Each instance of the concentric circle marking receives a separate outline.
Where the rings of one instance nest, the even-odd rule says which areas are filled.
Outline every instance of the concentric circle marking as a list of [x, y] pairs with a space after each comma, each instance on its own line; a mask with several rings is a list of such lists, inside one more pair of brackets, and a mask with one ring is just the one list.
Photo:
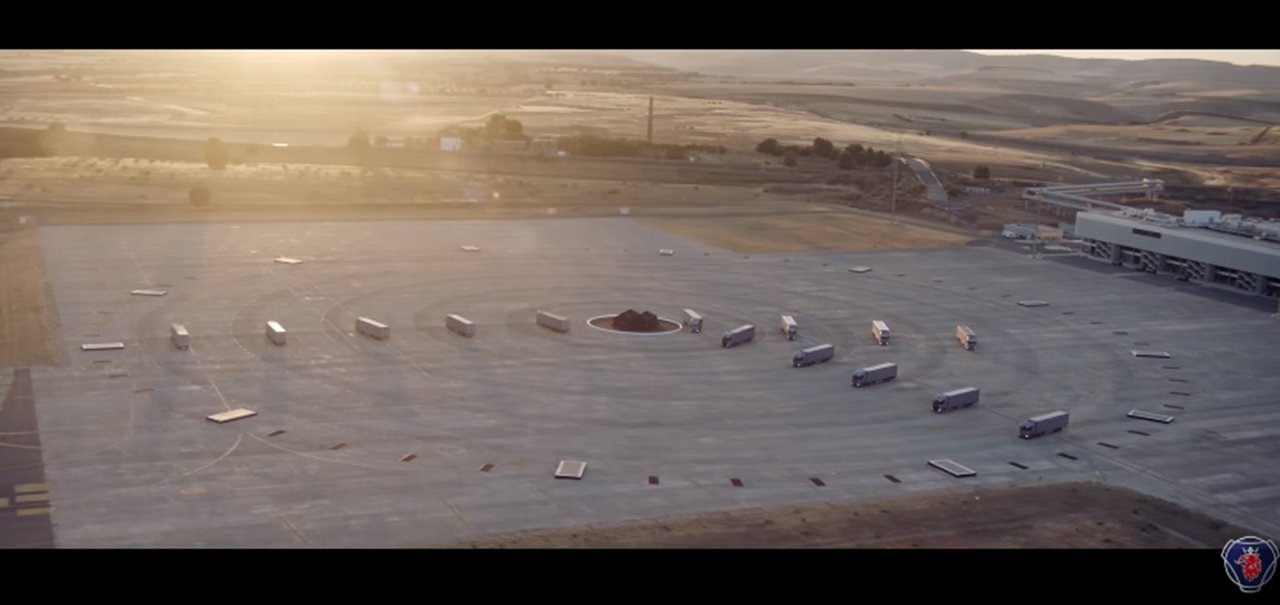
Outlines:
[[606, 314], [588, 318], [586, 321], [587, 325], [597, 330], [604, 332], [630, 336], [662, 336], [680, 332], [682, 328], [681, 322], [658, 316], [658, 321], [675, 327], [662, 332], [633, 332], [610, 329], [597, 326], [593, 322], [597, 320], [610, 319], [615, 318], [618, 314]]

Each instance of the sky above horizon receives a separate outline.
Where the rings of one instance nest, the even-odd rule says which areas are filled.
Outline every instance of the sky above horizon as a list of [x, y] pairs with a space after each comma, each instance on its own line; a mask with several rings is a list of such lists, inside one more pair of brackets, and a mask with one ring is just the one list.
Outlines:
[[1180, 49], [1151, 50], [1135, 49], [1101, 50], [1068, 49], [1060, 50], [1031, 50], [996, 49], [992, 50], [971, 50], [970, 52], [992, 55], [1014, 55], [1045, 54], [1088, 59], [1121, 59], [1132, 60], [1155, 59], [1198, 59], [1227, 62], [1239, 65], [1255, 65], [1280, 66], [1280, 49], [1204, 50]]

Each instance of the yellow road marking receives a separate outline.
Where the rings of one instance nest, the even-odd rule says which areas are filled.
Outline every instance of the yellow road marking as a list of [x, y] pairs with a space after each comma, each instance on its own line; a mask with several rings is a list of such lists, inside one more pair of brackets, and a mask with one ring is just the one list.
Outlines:
[[0, 509], [6, 508], [9, 504], [9, 499], [7, 498], [0, 498]]
[[28, 483], [26, 484], [19, 484], [14, 487], [14, 493], [19, 494], [39, 492], [45, 492], [49, 491], [48, 483]]
[[19, 495], [14, 498], [14, 503], [19, 504], [37, 502], [46, 502], [50, 501], [51, 497], [47, 492], [42, 494], [37, 494]]
[[17, 509], [16, 514], [18, 516], [31, 516], [43, 514], [51, 514], [53, 507], [42, 507], [40, 508], [31, 508]]

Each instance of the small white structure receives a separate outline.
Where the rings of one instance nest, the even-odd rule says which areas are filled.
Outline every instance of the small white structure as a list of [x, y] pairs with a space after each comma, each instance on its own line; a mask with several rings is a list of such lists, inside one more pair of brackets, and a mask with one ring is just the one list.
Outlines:
[[164, 296], [167, 292], [163, 290], [141, 289], [131, 291], [131, 295], [144, 296]]
[[683, 309], [684, 315], [683, 325], [689, 328], [691, 333], [700, 333], [702, 330], [702, 326], [703, 320], [702, 316], [692, 309]]
[[469, 245], [463, 245], [459, 247], [463, 251], [472, 252], [481, 250], [478, 246]]
[[464, 336], [474, 336], [476, 332], [476, 327], [474, 323], [467, 319], [457, 314], [451, 314], [446, 316], [446, 327], [450, 330]]
[[555, 472], [555, 477], [579, 480], [583, 477], [587, 464], [586, 462], [580, 461], [561, 460]]
[[660, 249], [658, 254], [665, 256], [670, 256], [674, 255], [674, 250], [672, 249]]
[[455, 137], [440, 137], [440, 151], [448, 151], [450, 152], [462, 150], [462, 139]]
[[780, 327], [781, 331], [788, 340], [795, 340], [798, 334], [798, 325], [793, 316], [787, 315], [783, 315], [781, 318], [781, 322]]
[[861, 266], [849, 267], [849, 272], [858, 273], [865, 273], [871, 271], [871, 267]]
[[284, 346], [286, 343], [286, 331], [277, 321], [268, 321], [266, 324], [265, 334], [276, 346]]
[[564, 317], [543, 311], [537, 311], [536, 318], [537, 324], [555, 331], [562, 332], [569, 332], [571, 324], [570, 320]]
[[356, 332], [376, 339], [383, 340], [389, 339], [390, 333], [387, 325], [369, 318], [361, 317], [357, 317], [355, 324]]
[[213, 414], [206, 417], [209, 420], [220, 424], [254, 416], [256, 415], [256, 412], [245, 408], [239, 408], [224, 412]]
[[124, 343], [120, 342], [112, 342], [108, 343], [90, 343], [82, 344], [82, 351], [92, 351], [113, 350], [124, 349], [125, 347]]
[[547, 210], [547, 215], [552, 216], [556, 215], [557, 213], [557, 209], [553, 207], [548, 207]]
[[287, 257], [281, 257], [274, 259], [275, 264], [276, 263], [293, 265], [302, 263], [302, 261], [298, 259]]
[[185, 350], [189, 348], [189, 335], [185, 327], [180, 324], [172, 324], [171, 329], [171, 340], [178, 349]]
[[630, 213], [630, 208], [628, 207], [621, 207], [620, 210], [620, 214], [623, 215], [629, 215]]

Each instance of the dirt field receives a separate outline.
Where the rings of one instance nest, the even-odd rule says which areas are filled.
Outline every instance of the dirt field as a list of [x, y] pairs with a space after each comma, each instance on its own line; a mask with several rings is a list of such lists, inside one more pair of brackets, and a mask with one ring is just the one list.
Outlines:
[[974, 489], [877, 501], [845, 502], [822, 505], [702, 515], [686, 518], [639, 522], [620, 526], [521, 532], [483, 540], [433, 546], [485, 548], [1220, 548], [1227, 540], [1251, 533], [1161, 500], [1116, 487], [1093, 484], [1063, 484], [1043, 486]]
[[671, 232], [743, 253], [762, 252], [795, 252], [819, 250], [838, 251], [862, 251], [941, 247], [963, 245], [971, 239], [958, 234], [907, 224], [892, 224], [886, 219], [835, 211], [815, 211], [775, 216], [728, 216], [712, 218], [673, 218], [641, 219], [648, 223]]
[[13, 229], [0, 226], [0, 367], [55, 363], [56, 358], [47, 327], [49, 323], [44, 278], [34, 229]]

